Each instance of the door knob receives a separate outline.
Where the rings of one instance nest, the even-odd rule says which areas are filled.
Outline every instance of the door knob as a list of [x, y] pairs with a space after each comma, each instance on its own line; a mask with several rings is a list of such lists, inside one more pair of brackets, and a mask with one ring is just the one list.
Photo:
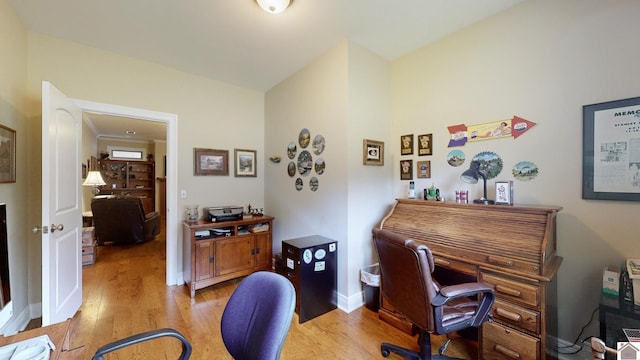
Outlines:
[[51, 224], [51, 231], [52, 233], [56, 231], [56, 230], [61, 231], [64, 229], [64, 225], [62, 224], [57, 225], [53, 224]]
[[39, 226], [35, 226], [31, 231], [35, 234], [42, 232], [43, 234], [47, 234], [48, 232], [48, 227], [46, 226], [41, 227]]

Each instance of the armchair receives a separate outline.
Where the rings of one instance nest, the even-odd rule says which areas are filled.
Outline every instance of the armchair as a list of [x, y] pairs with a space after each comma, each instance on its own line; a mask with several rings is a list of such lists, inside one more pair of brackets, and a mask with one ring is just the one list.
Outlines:
[[471, 327], [478, 327], [490, 317], [489, 313], [494, 301], [494, 293], [490, 287], [481, 283], [468, 283], [442, 287], [431, 277], [435, 267], [431, 250], [425, 245], [388, 230], [373, 229], [374, 242], [378, 253], [381, 279], [381, 292], [384, 300], [405, 316], [419, 331], [418, 343], [420, 347], [419, 352], [382, 342], [381, 353], [386, 358], [392, 351], [408, 359], [451, 359], [441, 353], [432, 357], [430, 333], [445, 334]]
[[160, 233], [161, 218], [158, 212], [153, 212], [145, 214], [141, 199], [136, 197], [117, 197], [113, 198], [97, 198], [92, 201], [91, 206], [96, 236], [99, 243], [129, 244], [140, 243], [151, 240]]

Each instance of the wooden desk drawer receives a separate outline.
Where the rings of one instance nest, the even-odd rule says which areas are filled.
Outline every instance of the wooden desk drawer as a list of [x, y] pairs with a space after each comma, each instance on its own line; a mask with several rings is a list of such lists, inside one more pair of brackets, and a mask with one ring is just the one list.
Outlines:
[[488, 323], [484, 322], [482, 329], [482, 359], [489, 360], [517, 359], [522, 360], [536, 360], [540, 358], [540, 343], [539, 339], [522, 333], [495, 323]]
[[512, 304], [499, 300], [495, 300], [494, 304], [491, 310], [494, 320], [511, 325], [538, 336], [540, 332], [540, 315], [538, 312], [529, 310], [517, 305]]
[[463, 273], [474, 276], [477, 276], [477, 267], [471, 264], [449, 259], [438, 255], [434, 255], [434, 264], [437, 266], [448, 269]]
[[497, 298], [509, 299], [511, 301], [522, 304], [532, 306], [539, 310], [540, 298], [539, 287], [528, 284], [518, 281], [482, 272], [480, 276], [480, 281], [486, 283], [494, 289]]

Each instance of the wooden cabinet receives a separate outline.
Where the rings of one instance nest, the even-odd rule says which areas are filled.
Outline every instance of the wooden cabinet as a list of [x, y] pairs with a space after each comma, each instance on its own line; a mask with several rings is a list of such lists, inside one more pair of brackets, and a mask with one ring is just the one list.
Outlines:
[[183, 222], [184, 265], [185, 283], [190, 288], [191, 297], [195, 296], [196, 290], [228, 280], [247, 275], [257, 270], [270, 270], [272, 265], [272, 229], [273, 217], [267, 216], [254, 217], [246, 216], [241, 220], [216, 223], [203, 220], [199, 220], [195, 222]]
[[108, 160], [98, 160], [98, 167], [104, 180], [106, 185], [101, 188], [100, 195], [125, 195], [139, 197], [141, 198], [146, 213], [155, 211], [155, 162], [151, 161], [130, 161]]
[[[556, 214], [562, 207], [524, 206], [495, 206], [448, 203], [419, 200], [398, 200], [392, 210], [382, 221], [380, 227], [399, 233], [426, 244], [432, 250], [436, 267], [434, 274], [438, 281], [451, 285], [446, 281], [460, 276], [467, 281], [478, 281], [486, 283], [494, 289], [496, 300], [492, 308], [493, 322], [485, 322], [480, 330], [478, 359], [557, 359], [557, 349], [557, 283], [555, 276], [563, 258], [556, 255]], [[412, 325], [382, 297], [379, 317], [408, 332], [412, 331]]]

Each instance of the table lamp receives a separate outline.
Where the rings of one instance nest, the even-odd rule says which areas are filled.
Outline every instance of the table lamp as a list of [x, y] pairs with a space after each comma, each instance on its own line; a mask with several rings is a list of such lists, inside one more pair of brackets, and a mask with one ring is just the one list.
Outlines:
[[92, 190], [94, 197], [100, 192], [99, 186], [103, 186], [106, 185], [106, 184], [102, 177], [100, 172], [98, 171], [89, 171], [89, 172], [85, 180], [82, 184], [82, 186], [93, 186], [93, 190]]
[[475, 199], [473, 202], [477, 204], [483, 204], [487, 205], [496, 203], [492, 200], [487, 200], [487, 178], [486, 173], [482, 170], [480, 170], [480, 161], [472, 161], [468, 170], [464, 171], [460, 178], [465, 182], [471, 184], [476, 184], [481, 176], [482, 180], [483, 178], [484, 188], [483, 197], [480, 199]]

